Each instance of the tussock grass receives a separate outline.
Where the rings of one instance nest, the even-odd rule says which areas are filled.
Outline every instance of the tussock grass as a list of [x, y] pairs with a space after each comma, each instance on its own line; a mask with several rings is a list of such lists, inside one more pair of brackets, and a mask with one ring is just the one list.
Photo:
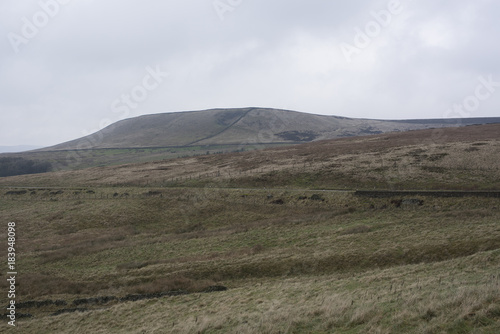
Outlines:
[[[184, 290], [195, 293], [213, 285], [229, 286], [228, 291], [192, 299], [191, 295], [128, 303], [112, 303], [102, 310], [90, 306], [95, 323], [84, 325], [105, 331], [114, 320], [129, 312], [140, 314], [139, 318], [127, 318], [131, 327], [149, 332], [161, 332], [166, 324], [158, 319], [160, 327], [151, 326], [152, 317], [164, 311], [170, 318], [167, 332], [287, 332], [372, 331], [435, 332], [451, 330], [460, 324], [467, 328], [496, 328], [498, 300], [491, 286], [497, 285], [500, 241], [498, 198], [424, 198], [424, 206], [393, 206], [390, 198], [359, 198], [347, 193], [323, 192], [312, 199], [314, 191], [227, 189], [208, 188], [200, 189], [161, 189], [161, 196], [147, 197], [70, 199], [64, 192], [57, 201], [0, 200], [0, 219], [17, 221], [18, 227], [20, 282], [21, 300], [63, 299], [70, 303], [74, 299], [99, 296], [123, 297], [129, 294], [151, 294], [174, 290]], [[66, 313], [54, 318], [46, 316], [58, 310], [28, 309], [36, 316], [34, 320], [21, 320], [25, 328], [54, 328], [62, 332], [73, 327], [85, 314]], [[154, 188], [126, 188], [129, 194], [157, 192]], [[95, 188], [95, 193], [115, 193], [115, 188]], [[201, 300], [194, 310], [184, 309], [195, 300]], [[459, 299], [454, 298], [456, 289], [464, 289]], [[272, 204], [275, 199], [283, 199], [283, 205]]]
[[[18, 303], [33, 300], [51, 307], [25, 308], [34, 318], [18, 320], [20, 333], [66, 333], [83, 332], [106, 333], [257, 333], [495, 333], [500, 331], [500, 271], [500, 204], [497, 198], [443, 198], [398, 195], [391, 198], [356, 197], [351, 191], [321, 191], [313, 188], [346, 188], [477, 189], [498, 188], [497, 139], [477, 138], [428, 142], [415, 135], [395, 134], [328, 142], [320, 142], [287, 150], [275, 149], [259, 153], [231, 154], [222, 158], [213, 156], [51, 174], [1, 179], [0, 183], [10, 187], [0, 189], [0, 221], [16, 221], [18, 281]], [[110, 303], [86, 305], [87, 311], [49, 316], [61, 309], [45, 300], [57, 300], [70, 306], [74, 300], [102, 297]], [[205, 293], [211, 286], [226, 286], [228, 291]], [[123, 297], [139, 294], [155, 297], [134, 301]], [[174, 296], [163, 294], [173, 290], [187, 291], [191, 294]], [[30, 186], [37, 184], [46, 188], [15, 188], [24, 184]], [[6, 240], [6, 230], [0, 230], [0, 239]], [[7, 281], [0, 281], [0, 289], [6, 290]], [[0, 256], [6, 257], [6, 247], [1, 247]], [[6, 296], [0, 296], [0, 303], [7, 304]]]
[[268, 149], [263, 151], [212, 155], [107, 167], [97, 167], [84, 170], [59, 172], [6, 178], [0, 178], [0, 186], [53, 186], [82, 187], [110, 185], [124, 187], [128, 186], [191, 187], [203, 188], [216, 187], [285, 187], [327, 189], [448, 189], [467, 190], [500, 189], [500, 170], [496, 158], [500, 149], [498, 125], [488, 125], [475, 127], [442, 129], [437, 136], [435, 130], [417, 131], [324, 141], [290, 147]]
[[[492, 278], [489, 264], [499, 266], [499, 252], [495, 251], [476, 254], [472, 256], [429, 265], [422, 264], [367, 271], [354, 276], [344, 275], [287, 278], [262, 282], [250, 281], [243, 286], [234, 288], [222, 293], [206, 295], [190, 295], [115, 305], [107, 309], [93, 311], [89, 314], [70, 314], [24, 322], [23, 326], [26, 331], [45, 327], [64, 334], [76, 330], [116, 333], [122, 332], [171, 333], [223, 332], [254, 333], [319, 333], [386, 332], [391, 333], [494, 332], [499, 329], [498, 320], [499, 298], [497, 278]], [[464, 266], [471, 270], [465, 272], [459, 268]]]
[[215, 286], [215, 282], [210, 280], [200, 280], [196, 281], [182, 276], [175, 276], [167, 278], [157, 278], [150, 282], [145, 282], [128, 288], [127, 292], [131, 293], [142, 294], [148, 294], [159, 293], [169, 291], [179, 291], [196, 292], [200, 292], [206, 289], [211, 286]]

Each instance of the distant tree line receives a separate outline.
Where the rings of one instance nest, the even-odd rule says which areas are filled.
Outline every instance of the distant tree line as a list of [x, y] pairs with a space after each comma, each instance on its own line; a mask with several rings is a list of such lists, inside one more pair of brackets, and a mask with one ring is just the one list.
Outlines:
[[30, 160], [18, 157], [4, 157], [0, 159], [0, 177], [13, 176], [17, 175], [30, 174], [42, 173], [50, 171], [52, 168], [52, 164], [48, 162], [38, 161], [34, 160]]

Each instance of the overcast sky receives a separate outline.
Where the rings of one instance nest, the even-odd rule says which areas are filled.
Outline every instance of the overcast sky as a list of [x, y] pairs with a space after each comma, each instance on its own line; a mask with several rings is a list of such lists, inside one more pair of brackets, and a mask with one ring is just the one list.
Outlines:
[[310, 113], [351, 117], [390, 119], [499, 116], [500, 96], [500, 0], [403, 0], [399, 1], [355, 0], [346, 1], [234, 0], [1, 0], [0, 5], [0, 145], [51, 145], [80, 137], [121, 119], [147, 114], [226, 107], [260, 106], [293, 110]]

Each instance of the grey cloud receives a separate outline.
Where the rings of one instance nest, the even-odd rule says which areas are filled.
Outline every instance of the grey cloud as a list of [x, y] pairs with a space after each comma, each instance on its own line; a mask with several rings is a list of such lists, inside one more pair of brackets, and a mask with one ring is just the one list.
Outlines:
[[[49, 145], [75, 138], [98, 128], [103, 120], [117, 121], [120, 117], [160, 112], [223, 107], [264, 106], [351, 117], [394, 118], [441, 117], [449, 106], [461, 100], [473, 91], [479, 76], [492, 75], [500, 82], [499, 47], [496, 42], [500, 27], [497, 19], [500, 9], [499, 2], [483, 0], [473, 2], [462, 0], [425, 1], [400, 0], [404, 12], [393, 17], [389, 26], [383, 28], [368, 47], [363, 49], [348, 64], [340, 48], [341, 43], [353, 43], [357, 27], [363, 30], [374, 19], [371, 13], [387, 9], [389, 1], [361, 0], [346, 2], [265, 0], [243, 1], [220, 19], [211, 0], [177, 1], [73, 1], [60, 6], [58, 14], [15, 54], [6, 35], [10, 32], [20, 33], [23, 17], [30, 19], [41, 9], [38, 1], [9, 1], [0, 2], [0, 71], [0, 107], [2, 118], [0, 129], [0, 145], [35, 144]], [[171, 75], [126, 114], [113, 112], [112, 104], [140, 84], [149, 67], [159, 66]], [[500, 90], [470, 116], [498, 116]], [[15, 112], [17, 117], [3, 116]], [[46, 3], [58, 0], [40, 0]]]

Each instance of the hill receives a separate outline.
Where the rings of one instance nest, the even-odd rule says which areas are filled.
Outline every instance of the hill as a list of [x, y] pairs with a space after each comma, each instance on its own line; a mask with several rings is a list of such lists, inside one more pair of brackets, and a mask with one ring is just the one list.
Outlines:
[[433, 129], [334, 139], [283, 147], [278, 147], [257, 151], [209, 155], [96, 168], [0, 179], [0, 185], [49, 186], [78, 186], [100, 185], [119, 186], [134, 185], [167, 186], [188, 186], [197, 187], [209, 184], [225, 187], [277, 187], [296, 186], [301, 188], [348, 189], [442, 189], [470, 190], [475, 189], [500, 189], [500, 178], [497, 157], [500, 150], [500, 123], [456, 128]]
[[401, 132], [418, 129], [438, 128], [500, 122], [500, 118], [442, 119], [391, 121], [346, 118], [334, 116], [315, 115], [291, 111], [259, 108], [245, 108], [241, 109], [218, 109], [199, 111], [148, 115], [120, 121], [94, 134], [62, 144], [34, 151], [1, 155], [10, 158], [20, 158], [50, 164], [54, 170], [65, 170], [84, 169], [90, 167], [118, 165], [137, 162], [151, 162], [182, 157], [197, 156], [218, 153], [239, 152], [260, 149], [286, 146], [329, 139], [370, 135], [397, 131]]
[[291, 144], [344, 137], [384, 133], [389, 132], [452, 126], [461, 126], [475, 124], [500, 123], [500, 118], [448, 119], [393, 121], [355, 119], [333, 116], [316, 115], [284, 110], [257, 108], [244, 108], [242, 109], [218, 109], [199, 111], [148, 115], [120, 121], [92, 135], [44, 149], [46, 151], [89, 149], [174, 147], [224, 145], [245, 145], [286, 143]]
[[[498, 333], [500, 329], [499, 273], [500, 259], [499, 203], [500, 173], [497, 158], [500, 151], [500, 124], [391, 133], [320, 141], [258, 151], [191, 157], [171, 160], [0, 178], [0, 220], [15, 223], [16, 248], [16, 314], [19, 333], [124, 333], [419, 333]], [[10, 303], [6, 293], [0, 299], [2, 306]], [[9, 292], [8, 281], [2, 280], [0, 288]], [[5, 227], [0, 234], [5, 241], [10, 235]], [[7, 258], [7, 247], [0, 249], [0, 255]]]

